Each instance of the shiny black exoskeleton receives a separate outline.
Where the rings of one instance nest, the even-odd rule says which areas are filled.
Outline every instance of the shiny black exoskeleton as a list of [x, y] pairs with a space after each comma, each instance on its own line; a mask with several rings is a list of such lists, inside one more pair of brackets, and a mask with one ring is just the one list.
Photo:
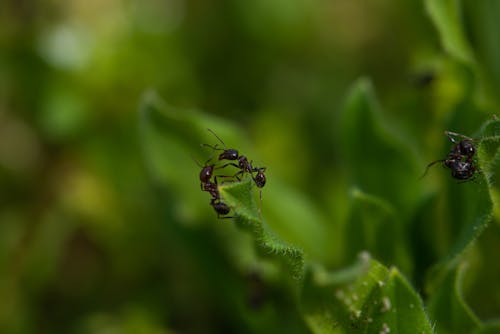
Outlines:
[[208, 182], [209, 182], [212, 177], [215, 165], [207, 165], [209, 166], [204, 166], [200, 172], [199, 178], [202, 184]]
[[210, 202], [210, 204], [214, 209], [218, 215], [218, 218], [232, 218], [230, 217], [223, 217], [230, 213], [230, 207], [219, 199], [212, 198]]
[[[472, 139], [463, 135], [457, 133], [446, 131], [445, 133], [450, 140], [454, 144], [446, 158], [431, 162], [427, 167], [423, 176], [425, 175], [430, 167], [438, 162], [442, 162], [444, 166], [451, 170], [451, 176], [456, 179], [463, 181], [470, 180], [478, 171], [473, 158], [475, 154], [476, 150]], [[456, 137], [462, 138], [463, 139], [457, 142]]]
[[451, 169], [451, 173], [452, 177], [453, 177], [460, 180], [467, 180], [474, 176], [476, 169], [473, 164], [473, 163], [465, 161], [450, 160], [446, 160], [445, 163], [446, 166]]
[[253, 171], [257, 172], [257, 173], [254, 178], [253, 178], [256, 185], [260, 188], [264, 187], [264, 186], [266, 183], [266, 177], [264, 173], [265, 169], [266, 170], [265, 166], [264, 168], [254, 168]]

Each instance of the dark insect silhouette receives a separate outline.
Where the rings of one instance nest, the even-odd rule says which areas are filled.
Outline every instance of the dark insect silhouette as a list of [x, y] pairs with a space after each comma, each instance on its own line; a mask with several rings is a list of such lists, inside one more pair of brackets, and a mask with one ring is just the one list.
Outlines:
[[[220, 141], [224, 148], [220, 148], [216, 145], [202, 144], [203, 145], [222, 152], [218, 157], [219, 160], [237, 161], [237, 163], [231, 162], [225, 164], [218, 168], [224, 168], [228, 166], [233, 166], [241, 170], [232, 176], [240, 180], [239, 176], [241, 176], [245, 173], [249, 173], [257, 186], [257, 187], [262, 188], [266, 182], [266, 178], [264, 173], [266, 169], [265, 167], [253, 167], [252, 162], [253, 161], [249, 161], [247, 157], [239, 154], [237, 150], [232, 148], [228, 149], [225, 144], [222, 140], [215, 132], [210, 129], [206, 129], [210, 132]], [[255, 176], [252, 174], [257, 173]]]
[[[250, 174], [252, 179], [258, 188], [263, 188], [267, 180], [265, 175], [266, 167], [254, 167], [247, 157], [239, 154], [238, 150], [227, 147], [221, 138], [211, 129], [206, 129], [216, 137], [218, 141], [222, 144], [223, 148], [221, 148], [217, 145], [201, 144], [215, 151], [223, 151], [218, 156], [219, 161], [225, 160], [229, 162], [217, 167], [215, 163], [210, 163], [212, 157], [207, 160], [204, 165], [197, 163], [201, 170], [199, 176], [201, 184], [201, 190], [209, 193], [211, 197], [210, 204], [217, 213], [219, 218], [233, 218], [226, 216], [230, 211], [230, 207], [221, 200], [218, 187], [217, 177], [222, 178], [232, 178], [240, 181], [242, 176], [246, 173]], [[233, 166], [240, 170], [231, 176], [226, 176], [222, 175], [214, 176], [215, 169], [222, 169], [228, 166]], [[262, 190], [260, 190], [260, 201], [262, 205]], [[261, 210], [259, 207], [259, 215]], [[214, 181], [212, 183], [212, 177]]]
[[[427, 165], [426, 169], [422, 177], [426, 175], [429, 168], [437, 163], [442, 162], [444, 166], [451, 170], [451, 176], [456, 179], [463, 181], [467, 181], [473, 178], [479, 170], [475, 165], [474, 158], [473, 160], [476, 151], [473, 139], [458, 133], [447, 131], [445, 133], [453, 144], [452, 148], [445, 159], [436, 160]], [[462, 138], [458, 142], [457, 138]]]
[[221, 201], [220, 198], [212, 198], [210, 202], [210, 204], [214, 209], [216, 212], [218, 216], [218, 218], [234, 218], [232, 217], [226, 216], [230, 211], [230, 207], [226, 204]]
[[[211, 197], [210, 205], [214, 208], [219, 218], [233, 218], [231, 217], [225, 217], [230, 211], [230, 207], [226, 204], [222, 202], [220, 198], [220, 194], [218, 188], [217, 177], [213, 175], [215, 169], [219, 169], [221, 167], [215, 167], [215, 164], [208, 164], [212, 160], [211, 156], [205, 163], [204, 165], [199, 164], [195, 159], [195, 161], [200, 168], [202, 168], [199, 175], [201, 190], [209, 193]], [[214, 178], [214, 182], [211, 181], [212, 175]]]

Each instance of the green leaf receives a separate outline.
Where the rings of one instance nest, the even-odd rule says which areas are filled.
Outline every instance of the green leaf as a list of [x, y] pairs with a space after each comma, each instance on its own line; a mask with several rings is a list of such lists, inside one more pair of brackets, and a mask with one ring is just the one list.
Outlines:
[[287, 243], [279, 238], [271, 229], [262, 218], [258, 211], [254, 198], [253, 193], [254, 182], [250, 177], [246, 177], [244, 180], [219, 186], [219, 189], [222, 201], [232, 208], [232, 213], [236, 218], [236, 223], [241, 227], [251, 232], [256, 242], [258, 249], [262, 254], [273, 255], [277, 256], [285, 265], [292, 277], [298, 280], [303, 277], [304, 259], [303, 251]]
[[478, 158], [481, 170], [484, 174], [492, 201], [493, 205], [493, 213], [496, 218], [500, 220], [500, 149], [499, 151], [500, 143], [500, 120], [495, 117], [484, 124], [481, 129], [480, 133], [481, 135], [478, 147]]
[[[193, 157], [200, 163], [204, 163], [213, 153], [212, 149], [199, 147], [201, 143], [220, 144], [207, 128], [214, 130], [229, 147], [233, 147], [253, 158], [254, 154], [242, 135], [242, 129], [227, 121], [199, 111], [176, 109], [167, 104], [153, 92], [149, 92], [144, 95], [140, 108], [140, 135], [147, 168], [155, 185], [162, 190], [175, 193], [164, 201], [182, 221], [192, 224], [207, 219], [209, 210], [210, 218], [214, 216], [207, 194], [200, 191], [199, 173], [201, 168], [193, 161]], [[326, 261], [332, 256], [331, 247], [325, 227], [327, 224], [317, 208], [311, 202], [308, 198], [278, 180], [279, 176], [273, 173], [272, 165], [266, 164], [268, 181], [263, 191], [263, 209], [273, 230], [285, 240], [307, 250], [310, 257], [319, 261]], [[237, 171], [234, 167], [227, 167], [223, 172], [231, 175]]]
[[194, 110], [179, 110], [168, 105], [153, 92], [148, 92], [143, 95], [139, 111], [139, 134], [146, 168], [154, 185], [169, 196], [165, 201], [165, 205], [169, 207], [177, 217], [182, 217], [181, 221], [191, 223], [200, 221], [207, 216], [207, 212], [212, 210], [209, 206], [206, 194], [200, 191], [199, 173], [200, 168], [193, 159], [197, 160], [200, 164], [205, 162], [212, 152], [208, 149], [200, 148], [200, 143], [213, 143], [217, 140], [205, 129], [209, 128], [216, 129], [219, 135], [238, 144], [239, 147], [244, 146], [236, 128], [226, 121]]
[[437, 332], [442, 333], [451, 333], [456, 334], [464, 333], [469, 333], [480, 327], [480, 321], [465, 302], [461, 292], [464, 273], [466, 268], [466, 264], [462, 264], [448, 271], [447, 269], [440, 282], [435, 285], [429, 295], [431, 296], [428, 307], [430, 316], [436, 323]]
[[473, 53], [465, 36], [462, 24], [462, 20], [460, 10], [460, 0], [425, 0], [425, 4], [427, 12], [436, 27], [440, 36], [441, 42], [446, 52], [459, 61], [466, 63], [472, 63], [474, 60]]
[[457, 260], [459, 256], [469, 247], [485, 229], [493, 218], [494, 212], [497, 216], [499, 201], [497, 200], [499, 194], [496, 182], [500, 168], [500, 160], [499, 145], [500, 145], [499, 120], [491, 120], [484, 124], [480, 133], [477, 148], [477, 160], [481, 172], [477, 174], [476, 180], [472, 182], [468, 182], [464, 184], [450, 183], [448, 192], [451, 205], [450, 210], [450, 219], [455, 226], [459, 228], [459, 232], [448, 254], [440, 263], [454, 266], [452, 262]]
[[349, 261], [352, 262], [361, 251], [367, 251], [386, 265], [395, 265], [408, 271], [410, 266], [407, 249], [405, 247], [405, 239], [398, 221], [394, 207], [389, 203], [376, 197], [368, 195], [355, 188], [351, 193], [352, 197], [351, 212], [347, 221], [346, 228], [346, 243], [345, 247]]
[[417, 166], [416, 158], [411, 148], [392, 132], [382, 120], [383, 118], [370, 81], [362, 79], [354, 84], [348, 96], [344, 109], [339, 129], [341, 136], [339, 142], [351, 182], [354, 186], [374, 196], [379, 197], [393, 204], [399, 215], [407, 213], [415, 205], [420, 186], [419, 177], [421, 171]]
[[305, 286], [303, 294], [303, 307], [306, 321], [314, 333], [420, 333], [433, 333], [433, 329], [425, 312], [420, 297], [396, 269], [388, 269], [376, 261], [370, 259], [366, 252], [360, 256], [359, 262], [349, 269], [334, 273], [327, 273], [317, 269], [309, 271], [306, 277]]

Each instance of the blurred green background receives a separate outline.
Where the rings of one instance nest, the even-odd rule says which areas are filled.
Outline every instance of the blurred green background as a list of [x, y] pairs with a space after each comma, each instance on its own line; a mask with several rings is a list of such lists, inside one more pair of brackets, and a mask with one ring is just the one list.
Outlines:
[[[164, 161], [166, 170], [187, 167], [191, 173], [169, 174], [176, 182], [158, 185], [148, 168], [140, 135], [138, 109], [143, 92], [152, 88], [180, 114], [189, 109], [203, 110], [203, 117], [220, 117], [237, 126], [239, 134], [213, 127], [230, 146], [246, 147], [253, 160], [268, 168], [269, 185], [263, 192], [264, 210], [272, 226], [273, 207], [283, 211], [292, 202], [298, 215], [310, 220], [311, 232], [302, 245], [314, 260], [337, 269], [354, 258], [338, 233], [352, 217], [349, 202], [358, 187], [391, 203], [408, 222], [418, 212], [432, 216], [421, 201], [439, 193], [444, 184], [453, 183], [448, 172], [435, 167], [424, 181], [417, 181], [428, 162], [445, 156], [450, 144], [442, 133], [446, 129], [473, 136], [483, 122], [498, 112], [500, 81], [500, 7], [496, 1], [461, 1], [460, 8], [463, 25], [459, 27], [474, 61], [446, 49], [425, 9], [424, 1], [364, 0], [107, 0], [31, 1], [3, 0], [0, 5], [0, 333], [165, 333], [308, 332], [286, 287], [279, 279], [265, 279], [247, 263], [259, 263], [255, 258], [238, 267], [240, 243], [250, 242], [226, 220], [218, 221], [198, 185], [198, 169], [190, 155], [204, 162], [209, 152], [201, 149]], [[365, 128], [350, 127], [343, 135], [343, 112], [348, 92], [359, 77], [368, 77], [380, 103], [384, 127], [404, 144], [401, 149], [411, 162], [398, 164], [400, 174], [395, 180], [387, 170], [355, 171], [352, 166], [365, 164], [363, 155], [350, 155], [350, 150], [366, 151], [366, 158], [390, 162], [392, 151], [373, 156]], [[419, 217], [442, 230], [414, 243], [398, 264], [420, 291], [426, 269], [447, 253], [456, 229]], [[500, 293], [497, 286], [492, 294], [476, 292], [472, 301], [482, 318], [491, 318], [500, 313]], [[300, 243], [302, 225], [284, 238]], [[491, 269], [485, 281], [494, 282], [500, 275]], [[279, 231], [288, 231], [285, 219], [273, 227]], [[410, 250], [426, 249], [423, 260]], [[204, 132], [206, 142], [215, 143], [215, 139]], [[325, 247], [307, 249], [317, 241]], [[498, 228], [488, 238], [498, 236]], [[498, 253], [498, 245], [489, 250]]]

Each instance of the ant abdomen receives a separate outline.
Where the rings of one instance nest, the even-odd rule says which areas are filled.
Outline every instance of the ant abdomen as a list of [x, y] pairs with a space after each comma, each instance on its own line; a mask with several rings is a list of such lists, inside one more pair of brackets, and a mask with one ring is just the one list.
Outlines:
[[254, 181], [257, 187], [262, 188], [266, 183], [266, 177], [264, 173], [264, 170], [258, 168], [257, 173], [254, 178]]

